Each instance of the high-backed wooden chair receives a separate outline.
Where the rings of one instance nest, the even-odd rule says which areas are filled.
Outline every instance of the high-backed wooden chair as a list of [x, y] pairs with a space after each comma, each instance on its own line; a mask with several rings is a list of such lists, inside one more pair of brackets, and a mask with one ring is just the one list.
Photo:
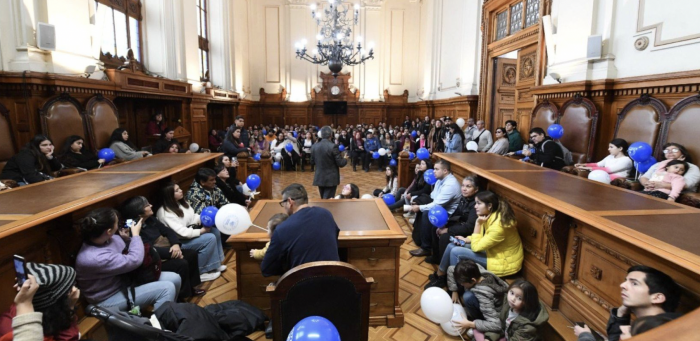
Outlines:
[[[546, 100], [536, 105], [533, 109], [531, 122], [530, 129], [537, 127], [544, 129], [546, 131], [548, 127], [552, 124], [558, 123], [559, 119], [559, 111], [557, 107], [552, 103]], [[521, 134], [529, 134], [529, 132], [521, 132]]]
[[109, 148], [108, 143], [112, 133], [115, 129], [119, 128], [118, 110], [112, 101], [99, 94], [89, 99], [86, 105], [85, 117], [87, 132], [91, 147], [96, 152], [103, 148]]
[[[663, 146], [667, 143], [677, 143], [683, 145], [687, 150], [691, 158], [692, 163], [697, 165], [700, 158], [700, 135], [698, 131], [697, 123], [700, 119], [700, 95], [696, 95], [686, 98], [676, 103], [669, 112], [668, 119], [663, 126], [661, 134], [655, 149], [657, 152], [656, 156], [658, 160], [664, 159], [662, 154]], [[684, 193], [678, 200], [679, 202], [700, 208], [700, 194], [696, 193]]]
[[[72, 135], [77, 135], [85, 138], [85, 125], [81, 108], [80, 103], [67, 93], [63, 93], [47, 101], [40, 111], [40, 118], [43, 133], [52, 140], [55, 148], [57, 154], [63, 146], [67, 138]], [[53, 174], [54, 177], [78, 173], [85, 170], [76, 168], [62, 170]]]
[[[14, 133], [11, 127], [11, 121], [9, 115], [9, 111], [4, 105], [0, 104], [0, 173], [7, 162], [18, 151], [15, 144]], [[17, 186], [16, 182], [9, 180], [3, 180], [4, 184], [9, 187], [13, 187]]]
[[657, 143], [662, 127], [668, 116], [668, 111], [665, 105], [661, 101], [644, 93], [640, 98], [631, 101], [619, 112], [615, 130], [614, 137], [624, 139], [630, 144], [637, 142], [645, 142], [656, 149], [654, 154], [657, 155], [662, 152], [658, 148]]
[[373, 282], [372, 278], [365, 278], [359, 270], [350, 264], [339, 262], [312, 262], [295, 267], [287, 272], [273, 285], [268, 286], [267, 291], [270, 295], [271, 303], [274, 340], [281, 341], [286, 340], [287, 336], [293, 327], [302, 319], [311, 316], [322, 316], [334, 324], [338, 331], [342, 340], [368, 340], [370, 292], [370, 287]]
[[40, 111], [41, 126], [44, 134], [52, 140], [57, 150], [63, 147], [64, 142], [69, 136], [74, 135], [85, 137], [85, 126], [80, 103], [66, 92], [47, 101]]
[[591, 161], [593, 153], [594, 139], [596, 131], [598, 116], [598, 111], [593, 102], [583, 97], [579, 94], [576, 94], [573, 99], [568, 100], [561, 106], [559, 123], [564, 129], [564, 134], [560, 140], [563, 145], [571, 151], [574, 163], [586, 163]]

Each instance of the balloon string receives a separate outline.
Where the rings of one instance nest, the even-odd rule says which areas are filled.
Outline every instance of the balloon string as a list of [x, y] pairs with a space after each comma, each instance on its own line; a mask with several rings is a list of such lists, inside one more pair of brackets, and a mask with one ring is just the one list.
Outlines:
[[[457, 329], [453, 321], [451, 319], [450, 322], [451, 325], [454, 329], [459, 331], [459, 329]], [[466, 341], [465, 340], [462, 336], [462, 333], [464, 332], [461, 332], [457, 335], [459, 335], [462, 341]]]
[[263, 230], [269, 232], [269, 230], [260, 226], [254, 224], [250, 224], [253, 226]]

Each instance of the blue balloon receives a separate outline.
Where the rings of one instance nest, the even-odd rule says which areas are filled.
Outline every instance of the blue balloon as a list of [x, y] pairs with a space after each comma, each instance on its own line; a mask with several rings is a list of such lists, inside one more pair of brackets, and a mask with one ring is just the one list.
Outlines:
[[286, 340], [289, 341], [339, 341], [341, 340], [337, 329], [330, 321], [323, 317], [319, 316], [311, 316], [301, 320], [292, 328]]
[[293, 135], [296, 139], [298, 135], [298, 132], [297, 131], [293, 131]]
[[391, 205], [395, 203], [396, 201], [396, 200], [393, 194], [386, 194], [382, 196], [382, 198], [387, 205]]
[[657, 160], [653, 157], [651, 157], [645, 161], [641, 162], [635, 162], [635, 166], [638, 172], [643, 173], [647, 172], [653, 165], [657, 163]]
[[281, 168], [281, 164], [278, 162], [274, 162], [272, 165], [273, 170], [280, 170]]
[[205, 208], [201, 212], [200, 216], [200, 220], [203, 226], [206, 227], [211, 227], [215, 225], [215, 219], [217, 212], [218, 214], [218, 209], [213, 206], [209, 206]]
[[435, 176], [434, 171], [433, 169], [429, 169], [425, 171], [424, 175], [424, 179], [429, 185], [433, 185], [435, 184], [437, 180]]
[[253, 191], [260, 186], [261, 181], [260, 177], [256, 174], [252, 174], [248, 176], [246, 180], [246, 183], [250, 189], [250, 190], [254, 190]]
[[409, 152], [409, 160], [413, 160], [416, 156], [413, 152]]
[[448, 219], [448, 214], [446, 210], [441, 206], [437, 205], [429, 210], [428, 216], [431, 224], [438, 228], [443, 227], [447, 223]]
[[554, 139], [559, 139], [563, 136], [564, 132], [564, 130], [562, 126], [558, 124], [553, 124], [548, 127], [547, 131], [548, 135]]
[[261, 157], [261, 153], [256, 153], [253, 158], [254, 158], [255, 161], [260, 161]]
[[647, 143], [643, 142], [634, 142], [629, 146], [628, 150], [628, 154], [631, 159], [640, 163], [643, 163], [651, 157], [653, 150], [651, 146]]
[[266, 129], [262, 129], [263, 136], [264, 135], [268, 134], [267, 133], [267, 130]]
[[417, 136], [417, 132], [415, 130], [411, 132], [411, 136], [414, 138], [418, 137]]
[[430, 155], [429, 151], [425, 148], [421, 148], [417, 151], [417, 155], [418, 159], [423, 160], [429, 159]]
[[338, 146], [340, 152], [346, 151], [345, 150], [345, 146], [341, 144], [340, 146], [339, 144], [339, 148]]
[[372, 156], [374, 160], [375, 159], [378, 159], [380, 156], [381, 155], [377, 152], [373, 152]]
[[105, 161], [105, 163], [108, 163], [115, 159], [115, 155], [114, 151], [109, 148], [104, 148], [98, 151], [98, 158], [106, 160]]
[[397, 165], [397, 161], [395, 159], [391, 159], [389, 163], [390, 166], [392, 166], [396, 167]]
[[286, 151], [291, 153], [293, 151], [293, 147], [291, 143], [287, 143], [285, 146], [285, 149]]

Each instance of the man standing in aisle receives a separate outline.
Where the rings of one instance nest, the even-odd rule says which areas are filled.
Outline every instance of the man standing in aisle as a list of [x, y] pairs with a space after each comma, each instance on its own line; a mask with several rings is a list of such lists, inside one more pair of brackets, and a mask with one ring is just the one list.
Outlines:
[[347, 160], [343, 156], [336, 145], [331, 140], [333, 134], [332, 130], [329, 126], [325, 126], [320, 129], [321, 139], [311, 147], [311, 164], [315, 166], [315, 171], [313, 185], [319, 187], [319, 192], [322, 199], [333, 199], [335, 196], [336, 189], [339, 184], [340, 180], [339, 168], [347, 165]]

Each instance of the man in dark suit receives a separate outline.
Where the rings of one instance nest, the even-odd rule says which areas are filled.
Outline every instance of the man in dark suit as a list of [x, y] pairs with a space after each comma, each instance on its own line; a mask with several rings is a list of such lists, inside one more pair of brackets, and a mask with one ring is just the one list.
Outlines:
[[333, 134], [332, 130], [329, 126], [325, 126], [320, 129], [322, 139], [312, 146], [311, 153], [311, 162], [315, 167], [315, 171], [313, 185], [319, 187], [319, 192], [322, 199], [332, 199], [335, 195], [336, 189], [339, 184], [340, 180], [339, 168], [346, 166], [347, 160], [343, 157], [338, 148], [331, 140]]

